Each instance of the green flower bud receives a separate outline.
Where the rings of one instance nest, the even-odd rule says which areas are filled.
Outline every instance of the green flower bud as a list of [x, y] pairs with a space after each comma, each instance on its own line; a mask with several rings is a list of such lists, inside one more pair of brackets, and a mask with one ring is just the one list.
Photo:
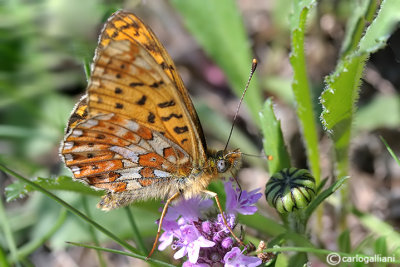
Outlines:
[[270, 206], [274, 207], [280, 213], [285, 213], [294, 211], [296, 209], [301, 209], [307, 206], [315, 196], [316, 189], [315, 180], [308, 170], [293, 168], [286, 168], [272, 175], [266, 186], [265, 195], [266, 193], [266, 198]]

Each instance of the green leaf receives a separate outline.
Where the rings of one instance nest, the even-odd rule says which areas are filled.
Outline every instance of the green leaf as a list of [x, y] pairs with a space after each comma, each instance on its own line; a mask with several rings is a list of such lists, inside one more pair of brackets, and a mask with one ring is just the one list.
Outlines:
[[[57, 220], [53, 222], [53, 223], [46, 233], [39, 237], [34, 239], [27, 243], [18, 250], [17, 256], [17, 261], [21, 261], [27, 257], [35, 251], [47, 241], [60, 227], [62, 227], [65, 220], [67, 216], [67, 213], [65, 209], [62, 209]], [[16, 260], [16, 259], [10, 258], [9, 261], [15, 264]]]
[[360, 42], [358, 54], [362, 54], [367, 53], [369, 54], [374, 52], [385, 46], [387, 40], [391, 34], [396, 28], [400, 19], [400, 1], [396, 0], [383, 0], [381, 4], [380, 9], [378, 14], [372, 23], [368, 28]]
[[297, 267], [304, 267], [305, 264], [307, 266], [308, 259], [307, 257], [307, 253], [303, 253], [305, 252], [301, 253], [297, 253], [291, 257], [289, 261], [288, 266]]
[[354, 208], [353, 207], [352, 213], [357, 216], [363, 226], [379, 236], [385, 236], [388, 244], [389, 248], [396, 248], [400, 243], [400, 233], [393, 228], [392, 226], [376, 217], [376, 216], [370, 214], [364, 213]]
[[261, 127], [263, 134], [263, 142], [264, 150], [267, 156], [272, 156], [272, 159], [267, 161], [269, 172], [273, 174], [285, 168], [290, 168], [290, 157], [287, 151], [280, 125], [280, 121], [276, 119], [273, 109], [273, 103], [271, 97], [265, 101], [263, 111], [259, 115], [260, 117]]
[[6, 258], [6, 255], [3, 249], [2, 248], [1, 246], [0, 248], [0, 266], [8, 267], [11, 266], [8, 262]]
[[[355, 104], [358, 98], [358, 90], [362, 73], [367, 59], [370, 53], [374, 52], [385, 45], [387, 39], [400, 19], [400, 2], [396, 0], [383, 0], [378, 15], [368, 28], [360, 41], [359, 46], [352, 51], [348, 53], [348, 56], [340, 60], [334, 72], [325, 79], [327, 86], [321, 96], [321, 102], [323, 106], [323, 111], [321, 115], [321, 120], [326, 130], [332, 134], [336, 153], [338, 176], [343, 176], [347, 174], [348, 164], [348, 151], [351, 134], [351, 129], [355, 108]], [[368, 17], [372, 7], [363, 11], [366, 12], [365, 17]], [[353, 38], [357, 38], [356, 34]]]
[[313, 97], [312, 97], [306, 71], [305, 53], [304, 46], [304, 36], [306, 29], [306, 22], [309, 12], [316, 2], [312, 0], [294, 2], [294, 13], [291, 18], [292, 36], [292, 49], [290, 57], [290, 61], [293, 68], [294, 75], [292, 85], [293, 90], [297, 105], [296, 112], [299, 119], [302, 131], [309, 163], [313, 177], [315, 177], [317, 186], [319, 184], [320, 176], [318, 140], [316, 118], [312, 101]]
[[356, 131], [368, 131], [373, 130], [377, 128], [383, 127], [396, 128], [400, 123], [400, 97], [396, 95], [378, 95], [373, 98], [371, 102], [364, 106], [359, 109], [354, 116], [355, 128]]
[[342, 186], [344, 183], [349, 177], [343, 177], [335, 182], [328, 188], [316, 196], [316, 198], [310, 202], [309, 206], [306, 208], [305, 213], [306, 218], [309, 218], [315, 209], [327, 198]]
[[286, 228], [272, 219], [264, 217], [258, 213], [256, 213], [252, 215], [248, 215], [244, 216], [239, 214], [238, 219], [239, 222], [255, 229], [265, 234], [275, 236], [285, 232]]
[[[6, 243], [8, 246], [9, 252], [12, 259], [16, 261], [16, 265], [20, 267], [19, 261], [17, 255], [18, 255], [18, 251], [13, 233], [10, 225], [9, 220], [5, 211], [2, 199], [0, 197], [0, 221], [1, 231], [4, 236]], [[0, 257], [2, 253], [0, 253]], [[0, 249], [1, 251], [1, 246]]]
[[380, 137], [382, 141], [385, 145], [387, 149], [392, 157], [397, 163], [400, 167], [400, 158], [395, 155], [394, 151], [390, 148], [385, 139], [381, 136]]
[[[245, 86], [249, 74], [252, 61], [252, 55], [240, 12], [237, 8], [235, 1], [227, 0], [205, 0], [201, 1], [195, 0], [173, 0], [170, 1], [183, 17], [184, 24], [198, 42], [211, 58], [219, 65], [226, 75], [229, 82], [238, 96], [240, 96]], [[261, 93], [257, 77], [253, 77], [249, 89], [245, 98], [254, 120], [258, 123], [258, 113], [262, 106], [262, 100]]]
[[342, 232], [339, 236], [338, 241], [339, 250], [342, 252], [349, 253], [351, 252], [351, 247], [350, 232], [347, 228], [346, 230]]
[[[104, 195], [104, 190], [96, 190], [81, 182], [77, 180], [67, 176], [61, 176], [57, 178], [37, 178], [32, 180], [35, 184], [39, 185], [47, 190], [62, 190], [79, 192], [79, 193], [99, 196]], [[6, 200], [11, 201], [24, 196], [28, 193], [36, 190], [36, 188], [31, 186], [28, 184], [18, 181], [6, 187]]]
[[365, 1], [352, 1], [348, 3], [352, 11], [352, 15], [348, 20], [346, 27], [346, 31], [341, 50], [341, 57], [343, 58], [351, 52], [356, 49], [364, 31], [366, 24], [370, 22], [373, 18], [374, 13], [377, 7], [377, 0], [367, 0]]
[[386, 237], [382, 236], [376, 240], [374, 246], [375, 244], [375, 253], [378, 255], [388, 255], [386, 239]]
[[368, 58], [365, 56], [356, 57], [348, 58], [340, 63], [337, 67], [334, 73], [326, 77], [325, 82], [327, 86], [321, 96], [321, 102], [323, 106], [323, 111], [321, 115], [322, 122], [325, 128], [331, 135], [333, 139], [336, 152], [337, 167], [339, 171], [339, 176], [343, 176], [347, 174], [348, 162], [348, 149], [351, 136], [351, 131], [352, 119], [355, 107], [354, 105], [358, 98], [358, 89], [361, 81], [361, 77], [365, 61]]
[[328, 178], [324, 178], [326, 179], [321, 180], [320, 184], [319, 184], [317, 189], [316, 192], [318, 194], [319, 194], [325, 185], [328, 180]]

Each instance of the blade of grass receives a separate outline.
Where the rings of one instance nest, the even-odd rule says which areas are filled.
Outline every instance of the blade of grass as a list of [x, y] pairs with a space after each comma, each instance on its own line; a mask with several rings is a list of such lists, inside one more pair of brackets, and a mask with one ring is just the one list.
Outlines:
[[99, 250], [101, 251], [113, 253], [136, 258], [141, 259], [145, 261], [150, 262], [156, 264], [159, 266], [174, 267], [176, 266], [165, 262], [164, 262], [150, 258], [147, 259], [145, 256], [138, 255], [134, 253], [126, 252], [123, 251], [94, 246], [83, 244], [72, 242], [66, 242], [69, 244], [76, 246], [93, 249]]
[[[42, 187], [47, 190], [61, 190], [72, 191], [87, 195], [91, 195], [100, 196], [104, 194], [104, 191], [100, 190], [96, 190], [91, 188], [80, 182], [70, 177], [66, 176], [62, 176], [55, 178], [43, 178], [39, 177], [33, 180], [34, 183]], [[28, 184], [20, 184], [23, 182], [16, 182], [6, 187], [6, 191], [7, 201], [13, 200], [25, 195], [29, 192], [36, 190], [36, 189]]]
[[2, 198], [0, 198], [0, 222], [2, 226], [5, 238], [7, 242], [11, 255], [11, 259], [15, 260], [15, 264], [17, 267], [21, 266], [18, 259], [18, 251], [16, 245], [11, 228], [8, 221], [7, 216], [5, 212], [2, 200]]
[[286, 228], [272, 219], [264, 217], [258, 213], [256, 213], [252, 215], [248, 215], [244, 216], [240, 214], [238, 216], [238, 221], [240, 221], [242, 225], [243, 224], [253, 228], [259, 231], [264, 234], [272, 236], [276, 236], [277, 235], [285, 232]]
[[[335, 71], [330, 75], [325, 78], [326, 88], [321, 95], [321, 102], [323, 106], [323, 111], [321, 115], [321, 120], [326, 131], [330, 133], [334, 142], [336, 162], [337, 176], [342, 177], [348, 175], [349, 154], [349, 150], [354, 113], [356, 109], [355, 104], [357, 101], [359, 93], [358, 91], [366, 61], [369, 55], [385, 45], [388, 38], [400, 19], [400, 2], [396, 0], [384, 0], [381, 4], [380, 9], [376, 17], [365, 32], [359, 43], [345, 58], [341, 58], [336, 67]], [[350, 208], [348, 204], [348, 189], [345, 187], [341, 192], [341, 200], [342, 204], [340, 217], [339, 221], [342, 229], [346, 229], [346, 214]], [[374, 6], [372, 4], [371, 8], [364, 10], [366, 12], [371, 13]], [[355, 34], [353, 38], [359, 38]]]
[[136, 222], [132, 213], [129, 206], [128, 206], [123, 209], [125, 210], [129, 221], [132, 228], [132, 231], [135, 243], [139, 246], [140, 251], [145, 254], [148, 254], [148, 252], [143, 240], [143, 239], [137, 226]]
[[[205, 0], [201, 1], [195, 0], [188, 0], [182, 1], [174, 0], [170, 2], [179, 12], [182, 16], [185, 25], [194, 37], [211, 58], [221, 67], [227, 77], [228, 81], [233, 88], [237, 96], [241, 95], [248, 77], [252, 60], [252, 56], [249, 44], [241, 16], [235, 1], [227, 0]], [[261, 93], [257, 77], [253, 77], [246, 95], [245, 100], [255, 122], [258, 123], [258, 113], [262, 106], [262, 100]]]
[[[59, 215], [57, 220], [53, 225], [50, 230], [41, 237], [34, 240], [28, 243], [22, 247], [18, 250], [17, 259], [17, 260], [21, 261], [27, 257], [31, 254], [46, 242], [56, 231], [60, 229], [60, 227], [64, 224], [65, 220], [67, 217], [67, 213], [66, 209], [62, 208], [61, 207], [60, 215]], [[10, 263], [15, 263], [15, 259], [14, 259], [10, 257], [9, 260]]]
[[0, 266], [8, 267], [11, 266], [9, 262], [7, 260], [6, 255], [1, 246], [0, 249]]
[[[97, 236], [92, 225], [90, 224], [88, 224], [88, 229], [92, 238], [92, 239], [96, 246], [100, 246], [100, 244]], [[89, 218], [92, 218], [88, 204], [87, 197], [87, 196], [82, 195], [81, 198], [84, 210], [85, 210], [85, 212]], [[100, 266], [102, 267], [106, 267], [107, 265], [100, 251], [96, 250], [96, 251]]]
[[353, 8], [353, 15], [349, 19], [346, 27], [346, 31], [343, 43], [341, 50], [341, 58], [343, 58], [353, 51], [355, 51], [361, 38], [365, 28], [366, 24], [371, 22], [372, 20], [378, 4], [376, 0], [369, 0], [365, 1], [359, 2], [354, 1], [349, 3]]
[[0, 170], [1, 170], [7, 173], [28, 184], [52, 199], [57, 202], [63, 206], [68, 210], [88, 223], [92, 224], [94, 227], [112, 239], [117, 243], [139, 257], [142, 257], [136, 248], [135, 248], [126, 242], [122, 240], [111, 232], [89, 218], [84, 214], [61, 199], [55, 195], [38, 185], [26, 178], [20, 175], [4, 166], [4, 165], [0, 164]]
[[316, 118], [312, 101], [313, 99], [307, 76], [306, 68], [304, 44], [304, 36], [306, 29], [306, 22], [309, 12], [315, 4], [315, 0], [308, 0], [306, 1], [294, 2], [294, 14], [292, 17], [292, 49], [290, 57], [290, 61], [293, 68], [294, 75], [292, 85], [293, 90], [297, 105], [296, 112], [300, 122], [309, 163], [312, 174], [314, 177], [318, 186], [320, 178], [319, 154]]
[[388, 151], [392, 157], [397, 163], [400, 167], [400, 158], [396, 156], [394, 152], [390, 147], [386, 141], [381, 135], [380, 138], [386, 147]]
[[313, 199], [306, 209], [305, 214], [306, 218], [308, 219], [312, 214], [317, 207], [327, 198], [343, 185], [348, 178], [349, 180], [349, 177], [347, 176], [336, 181], [328, 188], [319, 194], [317, 196], [314, 200]]
[[60, 204], [68, 210], [88, 223], [92, 225], [97, 229], [123, 247], [131, 252], [132, 256], [141, 259], [147, 259], [147, 261], [152, 263], [156, 263], [162, 266], [170, 266], [169, 264], [161, 261], [150, 258], [148, 259], [144, 256], [140, 254], [137, 249], [132, 246], [128, 243], [122, 240], [111, 232], [92, 220], [84, 214], [64, 201], [50, 192], [26, 178], [20, 175], [4, 166], [4, 165], [0, 164], [0, 170], [5, 172], [28, 184]]
[[264, 150], [266, 154], [272, 156], [272, 160], [267, 161], [269, 171], [271, 175], [285, 168], [291, 167], [289, 154], [287, 151], [280, 125], [280, 121], [276, 119], [273, 109], [273, 103], [271, 98], [268, 98], [264, 104], [264, 107], [262, 111], [259, 115], [263, 134], [263, 144]]
[[400, 243], [400, 233], [394, 229], [391, 225], [370, 214], [364, 213], [360, 211], [355, 208], [353, 208], [352, 213], [356, 216], [357, 216], [360, 221], [364, 227], [365, 227], [376, 234], [380, 236], [386, 236], [387, 240], [387, 242], [390, 248], [396, 248]]

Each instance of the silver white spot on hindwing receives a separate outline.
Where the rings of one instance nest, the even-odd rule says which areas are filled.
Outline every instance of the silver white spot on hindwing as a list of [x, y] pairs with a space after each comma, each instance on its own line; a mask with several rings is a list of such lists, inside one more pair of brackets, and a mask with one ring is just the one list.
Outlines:
[[123, 147], [116, 146], [112, 146], [111, 148], [110, 146], [110, 150], [116, 153], [117, 153], [127, 159], [133, 162], [134, 163], [138, 163], [139, 159], [139, 155], [140, 155], [138, 152], [130, 150], [130, 149]]
[[74, 129], [71, 134], [71, 136], [75, 137], [79, 137], [83, 135], [83, 131], [79, 129]]
[[74, 142], [65, 142], [64, 145], [64, 149], [67, 149], [68, 150], [73, 148], [74, 144]]
[[98, 123], [98, 120], [94, 119], [90, 119], [84, 122], [85, 123], [80, 124], [81, 127], [86, 128], [90, 128], [95, 126], [98, 125], [99, 121]]
[[80, 169], [79, 167], [75, 166], [71, 166], [70, 168], [74, 175], [79, 175], [81, 170]]
[[154, 171], [154, 175], [157, 177], [166, 178], [171, 176], [170, 173], [155, 169]]

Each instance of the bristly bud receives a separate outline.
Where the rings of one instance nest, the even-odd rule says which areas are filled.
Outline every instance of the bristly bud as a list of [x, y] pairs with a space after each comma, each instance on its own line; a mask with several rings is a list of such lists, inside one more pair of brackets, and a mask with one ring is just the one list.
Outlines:
[[316, 193], [316, 189], [315, 180], [308, 170], [293, 168], [286, 168], [272, 175], [266, 186], [265, 194], [269, 205], [275, 208], [280, 213], [286, 213], [306, 207], [313, 199]]

